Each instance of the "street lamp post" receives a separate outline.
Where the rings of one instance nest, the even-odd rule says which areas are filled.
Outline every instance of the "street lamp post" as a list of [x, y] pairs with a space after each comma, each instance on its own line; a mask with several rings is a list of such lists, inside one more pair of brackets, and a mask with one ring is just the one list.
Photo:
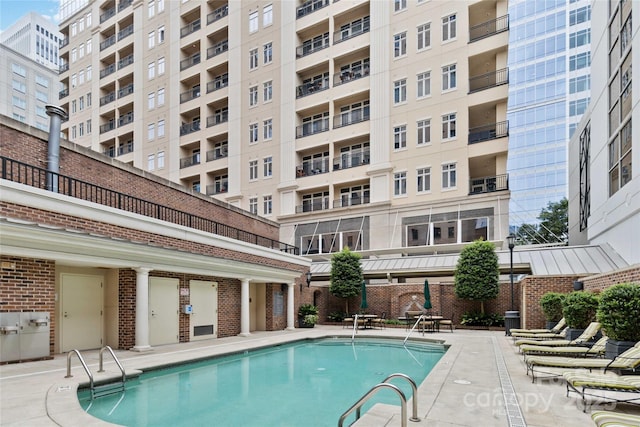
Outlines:
[[513, 251], [515, 244], [515, 235], [512, 233], [507, 236], [508, 246], [510, 253], [510, 282], [511, 304], [511, 310], [513, 311], [515, 310], [514, 305], [514, 291], [513, 268]]
[[514, 288], [513, 265], [513, 251], [515, 246], [515, 242], [516, 236], [511, 232], [507, 237], [507, 241], [510, 254], [510, 286], [511, 306], [510, 311], [505, 312], [505, 334], [509, 336], [511, 335], [510, 329], [520, 328], [520, 318], [519, 311], [515, 311], [514, 296]]

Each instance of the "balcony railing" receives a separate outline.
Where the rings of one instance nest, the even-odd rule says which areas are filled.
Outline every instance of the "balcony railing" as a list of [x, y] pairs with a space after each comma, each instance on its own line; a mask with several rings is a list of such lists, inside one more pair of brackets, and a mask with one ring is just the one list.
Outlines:
[[312, 160], [307, 162], [303, 162], [303, 164], [296, 167], [296, 177], [302, 177], [327, 173], [330, 171], [329, 166], [329, 159], [325, 158], [317, 160]]
[[327, 131], [329, 130], [329, 117], [326, 118], [306, 123], [297, 127], [296, 130], [296, 138], [299, 138]]
[[59, 73], [61, 73], [65, 72], [69, 70], [69, 63], [63, 63], [65, 64], [61, 64], [59, 68]]
[[115, 15], [116, 13], [116, 9], [117, 8], [113, 7], [100, 14], [100, 23], [102, 23], [104, 22]]
[[502, 174], [500, 175], [492, 176], [475, 178], [471, 178], [469, 181], [470, 189], [469, 194], [477, 194], [486, 193], [504, 190], [509, 190], [508, 174]]
[[200, 53], [198, 52], [185, 59], [180, 61], [180, 70], [182, 71], [192, 66], [199, 64], [201, 59], [200, 57]]
[[133, 54], [130, 54], [125, 57], [119, 60], [118, 63], [118, 69], [121, 69], [129, 65], [133, 64], [134, 60], [134, 58]]
[[360, 196], [350, 196], [352, 197], [345, 196], [340, 198], [333, 201], [333, 207], [336, 208], [344, 207], [353, 206], [370, 203], [369, 196]]
[[115, 101], [116, 98], [115, 91], [113, 91], [100, 98], [99, 102], [100, 106], [103, 106], [112, 102]]
[[118, 41], [119, 41], [134, 33], [134, 25], [132, 24], [119, 31], [118, 34]]
[[209, 195], [215, 195], [224, 193], [228, 192], [228, 181], [221, 181], [215, 183], [211, 185], [207, 185], [206, 190], [206, 194]]
[[207, 51], [207, 59], [209, 59], [216, 56], [228, 51], [228, 40], [223, 40], [215, 45], [208, 48]]
[[62, 48], [68, 45], [69, 43], [69, 38], [67, 37], [64, 38], [59, 40], [59, 48]]
[[134, 86], [132, 82], [124, 87], [118, 90], [118, 98], [121, 98], [133, 93], [134, 89]]
[[297, 47], [296, 50], [297, 57], [300, 58], [311, 54], [324, 49], [328, 48], [330, 45], [328, 35], [318, 40], [315, 40]]
[[200, 87], [196, 87], [198, 88], [193, 88], [180, 94], [180, 103], [183, 103], [197, 98], [200, 97]]
[[208, 25], [219, 20], [228, 15], [228, 5], [224, 5], [215, 10], [207, 15], [207, 25]]
[[100, 126], [100, 134], [102, 134], [110, 131], [115, 129], [116, 127], [115, 120], [111, 119], [109, 122], [104, 124]]
[[107, 156], [112, 158], [116, 156], [116, 151], [114, 146], [111, 146], [104, 150], [103, 149], [103, 154]]
[[185, 26], [181, 28], [180, 34], [182, 38], [192, 33], [201, 29], [201, 20], [198, 18]]
[[211, 116], [207, 117], [207, 127], [211, 127], [217, 125], [227, 122], [228, 122], [228, 110], [224, 110], [223, 112], [217, 113]]
[[114, 35], [112, 35], [100, 43], [100, 51], [104, 50], [109, 47], [115, 44], [116, 42], [116, 36]]
[[470, 42], [474, 42], [481, 39], [509, 30], [509, 15], [504, 15], [504, 16], [488, 21], [482, 23], [474, 26], [469, 29], [469, 38]]
[[207, 159], [206, 157], [207, 162], [217, 160], [219, 159], [228, 157], [228, 147], [224, 146], [224, 147], [215, 148], [215, 149], [207, 151]]
[[68, 89], [64, 89], [59, 92], [59, 99], [61, 99], [69, 95], [69, 89], [67, 88]]
[[130, 112], [123, 115], [119, 116], [118, 121], [118, 126], [121, 127], [131, 123], [134, 121], [134, 112]]
[[196, 153], [191, 155], [187, 157], [184, 157], [180, 159], [180, 167], [181, 169], [200, 164], [200, 153]]
[[338, 85], [350, 82], [368, 76], [370, 69], [368, 65], [359, 69], [355, 70], [341, 72], [337, 74], [334, 74], [334, 83], [333, 81], [334, 86], [338, 86]]
[[345, 126], [357, 123], [364, 121], [368, 121], [370, 116], [369, 106], [364, 106], [364, 107], [353, 109], [348, 112], [344, 112], [340, 113], [334, 117], [333, 122], [333, 128], [336, 129]]
[[133, 0], [122, 0], [118, 5], [118, 12], [122, 11], [124, 9], [130, 5], [132, 4]]
[[132, 142], [128, 142], [124, 144], [123, 144], [118, 147], [118, 155], [124, 155], [130, 153], [134, 151], [134, 143]]
[[347, 169], [350, 168], [368, 164], [370, 163], [370, 150], [353, 150], [347, 153], [343, 153], [339, 156], [333, 159], [333, 170]]
[[312, 201], [296, 206], [296, 213], [313, 212], [318, 211], [325, 210], [329, 209], [329, 199], [321, 200]]
[[328, 77], [322, 79], [311, 82], [305, 83], [297, 87], [297, 98], [299, 98], [319, 92], [330, 88], [329, 79]]
[[200, 123], [201, 122], [197, 121], [196, 122], [186, 123], [181, 125], [180, 130], [180, 136], [183, 136], [200, 130]]
[[471, 93], [498, 86], [500, 85], [507, 84], [509, 80], [509, 72], [508, 68], [504, 68], [499, 70], [493, 71], [479, 76], [471, 77], [469, 80], [469, 93]]
[[115, 63], [107, 66], [101, 70], [100, 71], [100, 79], [101, 79], [115, 72], [116, 70], [116, 65]]
[[228, 86], [229, 85], [228, 78], [228, 74], [226, 73], [222, 75], [215, 78], [211, 81], [207, 83], [207, 93], [213, 92]]
[[[4, 157], [0, 157], [0, 178], [42, 189], [56, 188], [58, 193], [75, 198], [164, 221], [245, 242], [293, 254], [299, 254], [299, 248], [237, 228], [186, 212], [155, 203], [83, 181], [49, 171]], [[54, 184], [48, 185], [48, 177]]]
[[334, 44], [342, 42], [355, 37], [362, 34], [369, 32], [370, 28], [369, 17], [367, 17], [360, 22], [353, 24], [334, 32], [333, 36]]
[[298, 19], [325, 7], [330, 4], [329, 0], [311, 0], [298, 7], [296, 11], [296, 15]]
[[507, 137], [509, 133], [509, 121], [503, 121], [501, 122], [493, 123], [471, 128], [469, 130], [468, 144], [472, 144], [495, 139], [505, 137]]

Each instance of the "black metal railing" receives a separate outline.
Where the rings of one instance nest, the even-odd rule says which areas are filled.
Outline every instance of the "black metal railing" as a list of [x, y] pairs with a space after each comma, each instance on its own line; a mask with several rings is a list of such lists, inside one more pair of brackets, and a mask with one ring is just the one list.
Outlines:
[[308, 82], [301, 85], [297, 87], [296, 97], [299, 98], [331, 88], [330, 87], [329, 82], [329, 78], [324, 78], [312, 82]]
[[351, 23], [351, 24], [334, 32], [333, 36], [334, 44], [338, 44], [339, 43], [358, 36], [365, 33], [369, 32], [370, 28], [370, 22], [368, 16], [358, 22]]
[[206, 162], [211, 161], [219, 159], [228, 157], [228, 146], [225, 146], [217, 148], [207, 151], [206, 156]]
[[224, 40], [212, 46], [207, 49], [207, 59], [209, 59], [216, 56], [228, 51], [228, 40]]
[[109, 47], [115, 44], [116, 42], [116, 37], [117, 36], [113, 35], [103, 40], [100, 44], [100, 51], [104, 50]]
[[298, 58], [304, 57], [313, 53], [330, 47], [329, 38], [327, 33], [327, 35], [308, 41], [297, 47], [296, 48], [296, 54]]
[[100, 106], [103, 106], [112, 102], [115, 101], [116, 97], [115, 91], [113, 91], [100, 98], [99, 102]]
[[324, 159], [311, 160], [303, 162], [303, 164], [296, 167], [296, 177], [302, 177], [326, 173], [330, 172], [329, 165], [329, 158], [322, 158]]
[[119, 31], [118, 34], [118, 41], [119, 41], [134, 33], [134, 25], [132, 24]]
[[333, 83], [335, 87], [336, 86], [355, 80], [368, 76], [370, 69], [368, 65], [355, 70], [345, 71], [335, 74], [334, 75]]
[[183, 103], [197, 98], [200, 97], [200, 87], [196, 87], [184, 92], [180, 94], [180, 103]]
[[207, 127], [218, 125], [223, 123], [228, 122], [228, 109], [224, 109], [224, 110], [215, 114], [211, 116], [207, 117]]
[[213, 92], [228, 86], [229, 84], [228, 77], [228, 73], [215, 77], [211, 82], [210, 80], [207, 84], [207, 93]]
[[266, 237], [189, 213], [175, 209], [93, 184], [10, 159], [0, 155], [0, 178], [42, 189], [48, 189], [47, 180], [58, 185], [50, 185], [60, 194], [160, 220], [245, 242], [298, 255], [300, 250], [294, 246]]
[[108, 122], [100, 126], [99, 129], [100, 134], [102, 134], [110, 131], [115, 129], [116, 127], [116, 123], [114, 119], [110, 119]]
[[199, 165], [201, 161], [200, 160], [201, 157], [199, 152], [186, 157], [180, 158], [180, 167], [181, 169], [189, 167], [195, 165]]
[[182, 71], [192, 66], [199, 64], [201, 60], [200, 53], [198, 52], [180, 61], [180, 70]]
[[106, 10], [104, 13], [100, 14], [100, 23], [102, 23], [104, 22], [115, 15], [116, 13], [116, 7], [112, 7], [112, 8]]
[[101, 70], [100, 71], [100, 79], [101, 79], [115, 72], [116, 70], [116, 65], [115, 63], [107, 66]]
[[133, 83], [131, 83], [118, 90], [118, 98], [121, 98], [133, 93], [134, 89], [134, 87]]
[[132, 142], [128, 142], [124, 144], [121, 144], [118, 148], [118, 156], [123, 155], [130, 153], [134, 151], [134, 143]]
[[59, 40], [59, 48], [62, 48], [68, 45], [69, 43], [69, 37], [65, 37], [65, 38]]
[[133, 111], [127, 113], [120, 116], [119, 115], [118, 122], [118, 127], [121, 127], [131, 123], [134, 121], [134, 115]]
[[501, 17], [491, 20], [472, 26], [469, 30], [469, 37], [470, 43], [496, 34], [509, 30], [509, 16], [508, 14]]
[[507, 84], [509, 80], [509, 72], [508, 68], [504, 68], [481, 75], [469, 78], [469, 93], [471, 93], [505, 84]]
[[182, 38], [192, 33], [201, 29], [201, 20], [198, 18], [181, 28], [180, 34]]
[[302, 5], [297, 8], [296, 13], [297, 19], [298, 19], [316, 11], [325, 7], [330, 4], [329, 0], [311, 0], [306, 2]]
[[221, 19], [228, 15], [228, 5], [225, 5], [218, 8], [212, 12], [207, 15], [207, 25], [208, 25]]
[[333, 158], [333, 171], [337, 170], [346, 169], [363, 165], [370, 164], [370, 149], [364, 150], [353, 150], [345, 153], [341, 153], [340, 156]]
[[501, 121], [503, 122], [492, 123], [479, 126], [469, 129], [468, 144], [472, 144], [504, 137], [507, 137], [509, 133], [509, 121]]
[[118, 5], [118, 12], [122, 11], [124, 9], [130, 5], [132, 4], [133, 0], [122, 0]]
[[303, 204], [296, 206], [296, 213], [313, 212], [318, 211], [325, 210], [329, 209], [329, 199], [323, 200], [316, 200], [308, 202], [303, 202]]
[[210, 185], [207, 185], [206, 190], [206, 194], [209, 195], [215, 195], [224, 193], [228, 192], [228, 181], [219, 181], [215, 183]]
[[69, 70], [69, 63], [63, 63], [65, 64], [61, 64], [59, 68], [59, 73], [61, 73], [65, 72]]
[[469, 179], [469, 194], [477, 194], [486, 193], [504, 190], [509, 190], [508, 174], [503, 174], [499, 175], [493, 176], [474, 178]]
[[297, 126], [296, 131], [296, 138], [299, 138], [327, 131], [329, 130], [329, 118], [327, 117], [322, 119], [311, 122], [304, 123], [303, 125]]
[[67, 88], [68, 89], [64, 89], [59, 92], [59, 99], [61, 99], [69, 95], [69, 89]]
[[335, 208], [352, 206], [370, 203], [369, 196], [354, 196], [348, 197], [346, 196], [339, 199], [333, 200], [333, 207]]
[[333, 128], [336, 129], [345, 126], [369, 120], [370, 116], [369, 105], [362, 107], [353, 109], [348, 112], [343, 112], [339, 113], [334, 117], [333, 122]]
[[201, 122], [197, 121], [196, 122], [186, 123], [181, 125], [180, 130], [180, 136], [186, 135], [200, 130], [200, 123]]
[[134, 60], [134, 55], [132, 54], [130, 54], [125, 57], [119, 60], [118, 63], [118, 69], [121, 69], [129, 65], [133, 64]]

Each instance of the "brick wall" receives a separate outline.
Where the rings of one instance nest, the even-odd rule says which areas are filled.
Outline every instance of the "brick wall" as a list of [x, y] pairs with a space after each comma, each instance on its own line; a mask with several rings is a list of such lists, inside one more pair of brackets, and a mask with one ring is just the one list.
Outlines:
[[573, 291], [573, 282], [578, 278], [574, 276], [528, 276], [522, 280], [522, 292], [524, 297], [525, 305], [521, 313], [521, 327], [526, 328], [542, 328], [546, 327], [546, 322], [539, 302], [541, 297], [548, 292], [568, 293]]
[[627, 268], [608, 273], [591, 276], [578, 279], [584, 283], [584, 290], [598, 293], [607, 288], [615, 284], [624, 283], [636, 283], [640, 284], [640, 265], [634, 265]]

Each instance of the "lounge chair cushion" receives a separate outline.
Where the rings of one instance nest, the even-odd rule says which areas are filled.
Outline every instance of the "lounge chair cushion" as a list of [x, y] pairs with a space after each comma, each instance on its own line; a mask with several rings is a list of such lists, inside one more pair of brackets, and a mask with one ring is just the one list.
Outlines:
[[597, 427], [636, 427], [640, 425], [640, 415], [626, 414], [607, 411], [594, 411], [592, 414], [592, 419]]

